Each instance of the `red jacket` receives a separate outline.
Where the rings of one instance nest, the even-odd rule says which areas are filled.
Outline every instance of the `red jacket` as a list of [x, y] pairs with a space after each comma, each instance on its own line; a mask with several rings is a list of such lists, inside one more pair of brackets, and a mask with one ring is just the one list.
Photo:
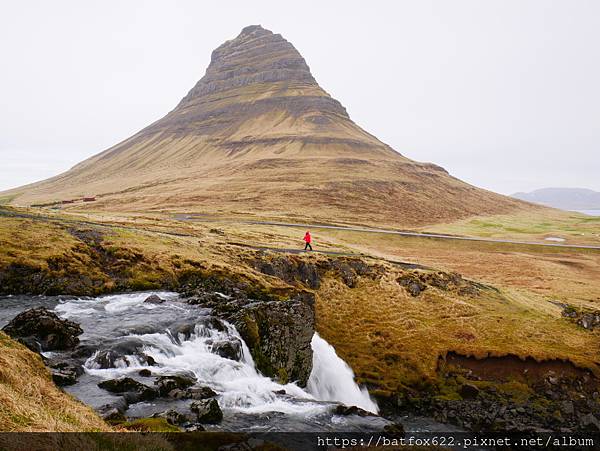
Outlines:
[[307, 243], [311, 243], [312, 239], [310, 234], [311, 233], [307, 232], [304, 237], [303, 240]]

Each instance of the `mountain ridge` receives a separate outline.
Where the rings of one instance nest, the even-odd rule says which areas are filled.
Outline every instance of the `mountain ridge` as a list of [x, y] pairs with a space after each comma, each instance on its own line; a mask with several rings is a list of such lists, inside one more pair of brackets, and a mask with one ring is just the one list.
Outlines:
[[534, 190], [529, 192], [516, 192], [510, 196], [522, 200], [556, 208], [570, 210], [591, 210], [600, 209], [600, 192], [589, 189], [583, 188], [548, 187]]
[[347, 221], [361, 220], [389, 225], [416, 225], [449, 221], [479, 214], [505, 213], [525, 206], [518, 201], [471, 186], [453, 177], [436, 164], [411, 161], [354, 123], [341, 103], [320, 87], [300, 53], [280, 35], [255, 25], [244, 28], [238, 36], [215, 49], [205, 74], [169, 113], [122, 142], [80, 163], [61, 175], [7, 192], [13, 196], [11, 203], [17, 205], [57, 203], [84, 196], [97, 196], [94, 208], [121, 210], [208, 211], [243, 211], [267, 215], [308, 216]]

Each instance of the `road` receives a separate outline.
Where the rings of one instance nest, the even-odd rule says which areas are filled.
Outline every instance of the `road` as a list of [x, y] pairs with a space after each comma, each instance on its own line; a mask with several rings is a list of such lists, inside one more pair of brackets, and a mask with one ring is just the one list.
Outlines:
[[218, 223], [231, 223], [301, 228], [320, 229], [329, 229], [370, 233], [397, 235], [401, 236], [425, 238], [479, 242], [496, 243], [549, 247], [556, 248], [585, 249], [600, 250], [600, 245], [563, 244], [559, 243], [544, 243], [532, 241], [526, 241], [460, 236], [448, 235], [444, 234], [426, 233], [362, 227], [341, 226], [326, 224], [313, 224], [291, 223], [268, 221], [234, 220], [225, 220], [202, 215], [203, 216], [197, 216], [190, 214], [176, 214], [173, 218], [183, 221], [213, 222]]

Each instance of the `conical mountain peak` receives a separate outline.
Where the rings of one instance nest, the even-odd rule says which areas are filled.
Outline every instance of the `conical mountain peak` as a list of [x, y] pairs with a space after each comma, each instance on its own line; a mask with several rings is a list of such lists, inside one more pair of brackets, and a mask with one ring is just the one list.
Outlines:
[[213, 51], [210, 64], [205, 75], [192, 89], [183, 101], [190, 100], [200, 96], [255, 84], [281, 82], [312, 84], [317, 85], [306, 62], [294, 46], [281, 36], [263, 28], [259, 24], [245, 27], [236, 38], [226, 42]]
[[429, 222], [446, 222], [476, 214], [499, 214], [518, 207], [517, 201], [483, 191], [454, 179], [438, 166], [414, 162], [404, 157], [353, 122], [342, 105], [318, 85], [302, 55], [285, 38], [258, 25], [250, 25], [214, 50], [205, 74], [170, 113], [126, 140], [82, 162], [64, 174], [14, 191], [13, 203], [53, 205], [89, 193], [97, 196], [96, 208], [217, 212], [249, 211], [297, 217], [306, 214], [324, 221], [371, 222], [394, 225], [418, 225]]

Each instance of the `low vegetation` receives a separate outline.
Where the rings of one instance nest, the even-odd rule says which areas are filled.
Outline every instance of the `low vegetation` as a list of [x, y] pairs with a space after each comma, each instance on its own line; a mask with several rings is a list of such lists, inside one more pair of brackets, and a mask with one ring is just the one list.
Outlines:
[[44, 365], [39, 355], [34, 353], [0, 332], [0, 422], [3, 431], [109, 431], [110, 427], [99, 418], [92, 409], [84, 405], [56, 387], [52, 380], [49, 372]]

